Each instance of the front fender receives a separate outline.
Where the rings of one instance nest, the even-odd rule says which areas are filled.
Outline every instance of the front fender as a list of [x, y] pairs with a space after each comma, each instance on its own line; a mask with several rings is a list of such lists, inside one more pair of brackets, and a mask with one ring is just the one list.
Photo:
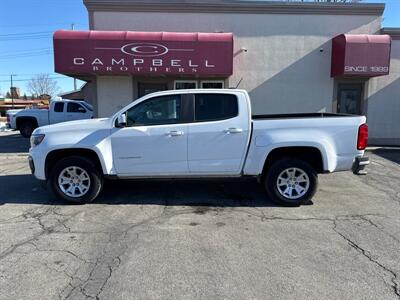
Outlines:
[[45, 138], [41, 144], [33, 149], [35, 152], [40, 150], [45, 158], [52, 152], [60, 150], [72, 150], [83, 149], [95, 152], [100, 162], [103, 174], [112, 174], [113, 170], [112, 150], [110, 136], [110, 129], [99, 129], [94, 131], [88, 130], [73, 130], [60, 132], [59, 134], [52, 133], [48, 134], [45, 130], [40, 130], [40, 127], [37, 132], [46, 134]]

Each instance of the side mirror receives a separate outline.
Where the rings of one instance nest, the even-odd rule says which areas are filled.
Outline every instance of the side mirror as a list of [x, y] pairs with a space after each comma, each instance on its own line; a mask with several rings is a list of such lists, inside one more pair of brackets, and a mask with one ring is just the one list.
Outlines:
[[117, 127], [125, 127], [127, 123], [126, 114], [124, 113], [120, 115], [119, 115], [117, 119]]

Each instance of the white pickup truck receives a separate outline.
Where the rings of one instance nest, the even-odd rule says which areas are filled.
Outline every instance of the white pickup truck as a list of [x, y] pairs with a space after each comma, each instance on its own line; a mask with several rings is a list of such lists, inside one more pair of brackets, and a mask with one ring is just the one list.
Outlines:
[[49, 109], [34, 109], [12, 110], [7, 111], [6, 115], [7, 117], [7, 127], [12, 129], [19, 130], [22, 136], [26, 137], [30, 137], [34, 129], [41, 126], [74, 120], [87, 119], [92, 118], [93, 114], [93, 109], [91, 105], [83, 101], [69, 100], [64, 100], [60, 101], [51, 101]]
[[252, 116], [249, 96], [245, 90], [221, 90], [198, 89], [160, 92], [147, 95], [135, 101], [109, 118], [75, 121], [37, 128], [32, 134], [29, 162], [33, 175], [44, 182], [49, 182], [56, 195], [68, 201], [83, 203], [93, 201], [100, 192], [105, 178], [125, 179], [140, 178], [203, 178], [252, 176], [258, 179], [265, 188], [270, 199], [284, 205], [293, 206], [303, 204], [313, 196], [317, 187], [317, 174], [348, 170], [352, 169], [356, 173], [369, 163], [368, 157], [363, 157], [369, 132], [365, 117], [324, 113]]

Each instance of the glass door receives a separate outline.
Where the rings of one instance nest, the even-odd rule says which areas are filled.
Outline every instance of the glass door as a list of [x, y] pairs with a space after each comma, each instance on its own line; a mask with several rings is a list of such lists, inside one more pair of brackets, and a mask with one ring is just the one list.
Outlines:
[[338, 101], [337, 112], [340, 113], [350, 114], [361, 115], [362, 88], [362, 84], [339, 84], [338, 87], [338, 98], [337, 96]]

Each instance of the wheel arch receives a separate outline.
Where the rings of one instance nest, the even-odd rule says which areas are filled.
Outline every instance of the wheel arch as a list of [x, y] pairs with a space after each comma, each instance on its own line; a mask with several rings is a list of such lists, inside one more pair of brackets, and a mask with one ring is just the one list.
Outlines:
[[71, 156], [78, 156], [87, 158], [94, 162], [97, 168], [105, 175], [105, 169], [104, 162], [100, 158], [98, 154], [95, 150], [86, 148], [64, 148], [62, 149], [56, 149], [49, 152], [46, 157], [45, 164], [45, 174], [46, 178], [48, 178], [51, 170], [54, 166], [56, 161], [63, 158]]
[[21, 116], [16, 118], [16, 129], [18, 129], [19, 131], [21, 124], [23, 124], [25, 122], [30, 122], [34, 123], [37, 128], [38, 126], [38, 122], [36, 118], [35, 117], [27, 116]]
[[264, 175], [268, 169], [274, 162], [287, 157], [295, 158], [303, 160], [307, 162], [314, 168], [317, 173], [327, 173], [327, 167], [326, 158], [323, 153], [318, 147], [314, 146], [283, 146], [274, 148], [268, 153], [265, 159], [262, 170], [262, 174]]

